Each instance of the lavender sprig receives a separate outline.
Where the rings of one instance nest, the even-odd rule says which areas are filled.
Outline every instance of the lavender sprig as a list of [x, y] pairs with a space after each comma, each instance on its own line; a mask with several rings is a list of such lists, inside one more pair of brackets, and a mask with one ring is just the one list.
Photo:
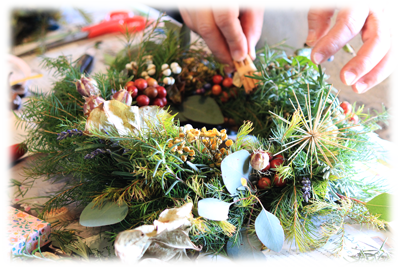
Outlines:
[[70, 130], [64, 131], [62, 132], [57, 134], [57, 140], [62, 140], [69, 137], [76, 136], [81, 136], [83, 135], [83, 131], [75, 129]]

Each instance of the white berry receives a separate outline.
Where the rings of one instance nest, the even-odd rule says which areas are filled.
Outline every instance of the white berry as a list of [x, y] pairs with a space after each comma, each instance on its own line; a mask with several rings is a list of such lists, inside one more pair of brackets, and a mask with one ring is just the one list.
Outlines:
[[161, 66], [161, 70], [164, 70], [169, 68], [169, 65], [165, 63]]
[[170, 69], [167, 69], [163, 70], [163, 75], [168, 76], [172, 75], [171, 74], [171, 70]]

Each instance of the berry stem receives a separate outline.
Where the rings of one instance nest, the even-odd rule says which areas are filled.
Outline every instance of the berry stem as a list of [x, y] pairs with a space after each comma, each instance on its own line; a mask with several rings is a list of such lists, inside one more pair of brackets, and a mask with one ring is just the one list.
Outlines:
[[366, 205], [366, 203], [357, 199], [349, 197], [344, 196], [339, 194], [340, 193], [336, 193], [337, 196], [342, 199], [348, 198], [352, 200], [361, 204]]

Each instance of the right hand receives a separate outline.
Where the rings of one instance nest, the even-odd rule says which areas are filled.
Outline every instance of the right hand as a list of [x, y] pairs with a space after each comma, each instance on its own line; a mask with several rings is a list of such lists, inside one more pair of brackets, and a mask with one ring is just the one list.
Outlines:
[[260, 37], [262, 28], [264, 9], [260, 8], [248, 8], [240, 11], [238, 7], [226, 9], [218, 9], [214, 8], [202, 9], [192, 9], [181, 7], [179, 9], [182, 17], [187, 26], [202, 37], [213, 54], [219, 62], [228, 65], [228, 72], [233, 69], [233, 61], [242, 61], [248, 53], [253, 60], [256, 58], [255, 47]]

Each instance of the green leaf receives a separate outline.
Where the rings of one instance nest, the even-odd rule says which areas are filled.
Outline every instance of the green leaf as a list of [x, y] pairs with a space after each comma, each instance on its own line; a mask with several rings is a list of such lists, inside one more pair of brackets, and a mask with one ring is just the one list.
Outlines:
[[261, 242], [268, 248], [273, 251], [278, 252], [282, 249], [284, 240], [284, 234], [283, 229], [278, 218], [269, 212], [263, 209], [257, 217], [255, 223], [255, 227], [256, 233]]
[[227, 243], [227, 253], [230, 258], [241, 260], [265, 260], [265, 255], [261, 252], [263, 245], [256, 235], [250, 235], [246, 229], [242, 228], [238, 236], [239, 239], [236, 243], [233, 236]]
[[191, 38], [190, 37], [191, 31], [188, 26], [184, 23], [183, 23], [181, 28], [180, 31], [180, 38], [179, 40], [180, 48], [186, 50], [190, 47], [190, 42]]
[[85, 207], [80, 216], [80, 221], [79, 221], [82, 226], [91, 227], [95, 227], [115, 224], [123, 220], [126, 216], [128, 212], [128, 207], [125, 202], [120, 206], [114, 202], [106, 201], [102, 206], [96, 205], [92, 202], [87, 206]]
[[227, 220], [230, 206], [233, 203], [228, 203], [224, 201], [218, 199], [212, 198], [206, 198], [199, 201], [198, 202], [198, 212], [199, 216], [203, 217], [210, 220], [221, 221]]
[[225, 157], [221, 164], [221, 169], [223, 181], [227, 190], [232, 194], [236, 194], [237, 188], [242, 186], [242, 182], [241, 179], [244, 178], [248, 180], [249, 176], [251, 172], [252, 168], [250, 164], [250, 153], [245, 150], [240, 150]]
[[391, 221], [390, 206], [392, 195], [387, 193], [383, 193], [375, 197], [366, 203], [366, 206], [370, 213], [374, 215], [380, 215], [379, 219], [381, 219], [387, 221]]
[[224, 118], [221, 111], [219, 106], [213, 98], [197, 95], [193, 95], [195, 96], [190, 96], [183, 101], [181, 114], [188, 119], [197, 122], [214, 125], [222, 124], [224, 122]]

